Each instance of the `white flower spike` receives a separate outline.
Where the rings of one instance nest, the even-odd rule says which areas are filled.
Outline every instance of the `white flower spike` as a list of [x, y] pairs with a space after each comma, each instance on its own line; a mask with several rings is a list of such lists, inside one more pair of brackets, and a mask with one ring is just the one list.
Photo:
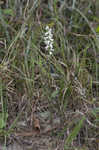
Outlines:
[[54, 40], [53, 37], [52, 28], [51, 28], [47, 25], [45, 28], [45, 30], [44, 37], [43, 37], [45, 45], [46, 45], [45, 49], [49, 52], [49, 55], [52, 55], [54, 51], [53, 44]]

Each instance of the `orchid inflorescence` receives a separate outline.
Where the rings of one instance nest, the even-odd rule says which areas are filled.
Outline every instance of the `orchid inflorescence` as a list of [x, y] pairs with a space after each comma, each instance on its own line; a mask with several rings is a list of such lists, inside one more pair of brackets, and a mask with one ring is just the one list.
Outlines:
[[49, 55], [52, 55], [54, 50], [53, 45], [53, 41], [54, 41], [53, 37], [52, 28], [51, 28], [47, 25], [45, 28], [44, 38], [44, 42], [46, 46], [45, 45], [45, 50], [49, 52]]

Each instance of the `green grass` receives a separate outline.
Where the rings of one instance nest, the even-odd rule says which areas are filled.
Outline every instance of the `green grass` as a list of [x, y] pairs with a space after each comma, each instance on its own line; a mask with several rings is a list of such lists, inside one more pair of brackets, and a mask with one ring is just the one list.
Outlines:
[[[69, 145], [68, 149], [72, 149], [77, 150], [77, 146], [85, 146], [85, 150], [94, 148], [98, 149], [97, 136], [99, 136], [99, 132], [97, 132], [99, 124], [99, 63], [98, 59], [99, 55], [99, 43], [98, 26], [99, 20], [97, 15], [97, 10], [96, 3], [88, 0], [79, 2], [74, 0], [73, 1], [56, 0], [47, 3], [40, 0], [31, 1], [32, 5], [28, 1], [20, 6], [12, 1], [8, 1], [8, 7], [5, 5], [1, 5], [0, 12], [0, 100], [0, 135], [5, 138], [5, 145], [11, 134], [17, 127], [17, 122], [22, 119], [25, 110], [28, 115], [32, 110], [32, 104], [37, 104], [42, 103], [46, 100], [50, 108], [49, 110], [53, 113], [53, 111], [59, 116], [62, 122], [62, 128], [59, 134], [60, 139], [64, 137], [64, 149]], [[45, 51], [44, 39], [43, 38], [44, 29], [47, 24], [53, 29], [54, 45], [54, 51], [52, 56], [48, 56]], [[69, 132], [68, 134], [65, 129], [66, 127]], [[91, 147], [90, 142], [93, 138], [95, 140], [91, 142]], [[22, 12], [20, 11], [22, 6]], [[20, 110], [20, 105], [22, 105]], [[32, 100], [35, 99], [35, 102]]]

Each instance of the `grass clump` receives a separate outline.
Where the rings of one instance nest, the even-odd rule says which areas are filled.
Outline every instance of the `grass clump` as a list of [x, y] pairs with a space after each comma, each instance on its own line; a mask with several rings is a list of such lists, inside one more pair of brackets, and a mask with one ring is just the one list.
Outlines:
[[[39, 107], [40, 112], [44, 111], [47, 109], [52, 113], [49, 117], [52, 122], [55, 116], [60, 119], [60, 129], [58, 129], [59, 134], [57, 135], [62, 143], [63, 147], [60, 149], [72, 149], [76, 150], [79, 148], [84, 147], [85, 150], [89, 149], [93, 149], [97, 150], [99, 145], [99, 134], [98, 130], [99, 122], [99, 101], [98, 103], [99, 95], [99, 64], [98, 57], [99, 53], [98, 22], [97, 10], [96, 3], [92, 1], [74, 1], [63, 0], [55, 1], [22, 1], [14, 2], [8, 0], [8, 3], [0, 4], [0, 54], [0, 96], [1, 100], [0, 105], [0, 133], [5, 139], [5, 145], [7, 141], [6, 138], [10, 139], [11, 134], [17, 131], [18, 122], [22, 121], [26, 121], [28, 126], [28, 119], [32, 112], [37, 112]], [[50, 46], [47, 47], [46, 42], [44, 42], [44, 35], [46, 26], [52, 31], [51, 35], [53, 34], [53, 49], [50, 54]], [[52, 39], [48, 40], [49, 44]]]

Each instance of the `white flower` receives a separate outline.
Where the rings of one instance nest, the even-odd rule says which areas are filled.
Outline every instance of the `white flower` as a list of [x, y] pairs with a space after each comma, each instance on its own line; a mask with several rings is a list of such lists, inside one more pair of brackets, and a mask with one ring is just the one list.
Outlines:
[[50, 39], [51, 42], [55, 41], [53, 40], [55, 39]]
[[54, 40], [53, 37], [52, 28], [51, 28], [48, 26], [46, 26], [45, 29], [44, 37], [43, 37], [45, 45], [47, 46], [45, 48], [48, 52], [49, 50], [49, 55], [53, 55], [52, 54], [54, 50], [53, 45]]
[[49, 48], [48, 44], [45, 48], [47, 51]]
[[53, 54], [50, 50], [49, 54], [52, 55]]
[[48, 25], [44, 28], [47, 30], [49, 30], [49, 26]]
[[[44, 44], [49, 45], [50, 43], [50, 41], [48, 40], [44, 42], [46, 43]], [[49, 46], [48, 45], [48, 47], [49, 47]]]

